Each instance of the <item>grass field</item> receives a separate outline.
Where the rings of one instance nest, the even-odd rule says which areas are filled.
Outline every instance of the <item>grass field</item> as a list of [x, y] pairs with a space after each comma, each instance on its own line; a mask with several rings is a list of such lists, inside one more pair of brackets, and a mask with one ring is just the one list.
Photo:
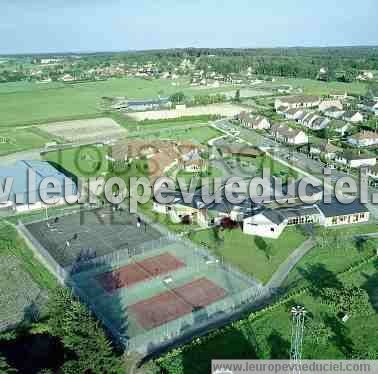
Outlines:
[[203, 116], [185, 117], [173, 119], [159, 120], [155, 120], [137, 121], [130, 117], [124, 115], [120, 113], [111, 113], [111, 117], [120, 125], [125, 128], [130, 132], [140, 132], [141, 134], [146, 130], [153, 130], [168, 129], [173, 127], [188, 126], [188, 125], [195, 126], [201, 124], [205, 124], [212, 120], [214, 116]]
[[360, 225], [354, 225], [350, 227], [340, 227], [327, 230], [320, 228], [317, 229], [317, 238], [319, 244], [310, 251], [294, 268], [285, 282], [283, 287], [290, 288], [303, 287], [332, 273], [338, 274], [364, 259], [372, 256], [376, 253], [376, 249], [378, 242], [371, 240], [365, 243], [364, 241], [357, 241], [351, 237], [352, 235], [377, 232], [377, 227], [374, 223], [369, 225], [364, 224]]
[[0, 260], [2, 256], [14, 256], [19, 259], [22, 269], [28, 273], [36, 284], [37, 284], [42, 288], [54, 288], [57, 284], [54, 277], [46, 270], [34, 256], [32, 252], [18, 234], [15, 228], [8, 223], [1, 221], [0, 224]]
[[[158, 361], [159, 366], [169, 374], [178, 373], [192, 374], [206, 372], [210, 370], [211, 359], [288, 359], [290, 354], [291, 318], [290, 310], [293, 305], [303, 305], [312, 317], [316, 320], [323, 320], [329, 331], [328, 338], [316, 342], [310, 337], [310, 333], [307, 327], [305, 328], [302, 359], [340, 359], [351, 358], [354, 352], [369, 353], [375, 355], [378, 350], [376, 336], [372, 331], [378, 330], [378, 313], [373, 312], [368, 316], [354, 316], [344, 324], [336, 317], [334, 312], [326, 305], [319, 303], [319, 300], [309, 293], [297, 297], [282, 305], [255, 317], [252, 315], [247, 319], [229, 326], [223, 331], [208, 337], [205, 341], [168, 354]], [[367, 265], [355, 272], [341, 277], [341, 281], [345, 284], [351, 284], [362, 287], [368, 292], [371, 302], [375, 304], [374, 308], [377, 308], [377, 294], [378, 280], [377, 276], [378, 262]]]
[[190, 127], [191, 128], [175, 128], [171, 129], [167, 128], [161, 129], [153, 129], [152, 131], [130, 134], [130, 136], [135, 136], [147, 138], [152, 141], [156, 139], [169, 140], [174, 140], [187, 141], [191, 142], [195, 144], [202, 144], [206, 145], [209, 140], [223, 135], [218, 131], [210, 126]]
[[0, 156], [20, 151], [24, 151], [30, 149], [43, 147], [45, 144], [51, 140], [50, 134], [45, 133], [34, 127], [28, 128], [0, 128], [0, 138], [3, 140], [0, 143]]
[[101, 98], [105, 96], [124, 96], [134, 99], [153, 98], [159, 96], [168, 96], [176, 92], [181, 91], [190, 96], [197, 94], [210, 94], [211, 88], [198, 92], [192, 89], [187, 82], [181, 81], [179, 86], [173, 86], [171, 81], [165, 80], [148, 80], [137, 78], [123, 78], [121, 79], [110, 79], [106, 81], [89, 82], [74, 84], [52, 83], [40, 85], [26, 82], [0, 84], [0, 103], [1, 111], [0, 126], [9, 126], [27, 124], [43, 123], [53, 121], [74, 119], [78, 117], [99, 115], [104, 110], [101, 106]]
[[257, 175], [262, 176], [263, 169], [269, 169], [271, 173], [271, 176], [278, 176], [283, 178], [288, 177], [297, 178], [298, 176], [297, 172], [286, 166], [272, 159], [271, 157], [265, 155], [258, 157], [254, 158], [250, 158], [240, 157], [238, 158], [242, 161], [244, 160], [251, 164], [255, 166], [257, 170]]
[[282, 235], [278, 240], [264, 239], [244, 234], [239, 230], [226, 231], [223, 233], [217, 233], [212, 230], [200, 231], [191, 235], [191, 239], [197, 243], [206, 246], [218, 255], [223, 257], [225, 261], [239, 268], [245, 273], [251, 275], [264, 283], [268, 281], [272, 275], [283, 261], [300, 245], [306, 240], [306, 236], [299, 229], [289, 228]]
[[88, 177], [99, 176], [108, 171], [108, 161], [105, 156], [107, 155], [108, 147], [81, 146], [81, 147], [68, 148], [63, 150], [54, 151], [44, 154], [43, 158], [47, 161], [59, 166], [71, 174], [77, 177]]

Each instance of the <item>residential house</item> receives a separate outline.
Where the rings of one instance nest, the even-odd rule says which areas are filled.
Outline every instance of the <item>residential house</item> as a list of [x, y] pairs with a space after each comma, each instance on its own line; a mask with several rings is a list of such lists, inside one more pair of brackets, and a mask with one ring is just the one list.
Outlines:
[[310, 154], [317, 156], [322, 157], [327, 160], [331, 160], [335, 159], [337, 155], [341, 150], [341, 148], [335, 146], [329, 143], [322, 143], [318, 144], [312, 144], [310, 148]]
[[361, 108], [378, 116], [378, 101], [376, 100], [369, 100], [360, 105]]
[[355, 168], [368, 167], [374, 166], [378, 163], [377, 162], [376, 156], [372, 155], [364, 154], [356, 154], [349, 152], [345, 152], [341, 154], [336, 155], [335, 162], [341, 165], [351, 168]]
[[271, 125], [269, 121], [266, 117], [258, 115], [252, 115], [245, 112], [241, 112], [238, 116], [238, 118], [242, 125], [247, 128], [253, 129], [264, 130], [268, 129], [272, 126]]
[[319, 116], [317, 113], [313, 112], [312, 113], [308, 113], [300, 122], [301, 123], [306, 127], [315, 131], [323, 129], [327, 126], [330, 121], [330, 120], [322, 116]]
[[340, 110], [344, 109], [343, 108], [343, 105], [340, 100], [323, 100], [319, 105], [319, 110], [323, 112], [328, 109], [331, 108], [336, 108]]
[[368, 176], [373, 184], [376, 186], [378, 183], [378, 164], [374, 166], [373, 166], [368, 169]]
[[374, 79], [374, 75], [373, 72], [369, 71], [365, 71], [363, 72], [356, 77], [357, 80], [363, 81], [367, 81], [372, 80]]
[[294, 96], [280, 97], [275, 100], [275, 109], [282, 107], [282, 106], [288, 108], [286, 109], [301, 108], [311, 108], [318, 107], [320, 103], [320, 98], [317, 96], [301, 95], [297, 95], [299, 96]]
[[192, 149], [188, 152], [183, 154], [180, 159], [179, 162], [179, 168], [183, 170], [188, 173], [197, 173], [205, 171], [208, 169], [208, 161], [202, 158], [198, 149]]
[[276, 125], [272, 126], [272, 134], [276, 141], [284, 143], [290, 145], [300, 145], [307, 144], [308, 142], [308, 137], [305, 133], [305, 132], [299, 129], [295, 129], [287, 126], [285, 125]]
[[348, 138], [348, 142], [353, 145], [359, 147], [366, 147], [371, 146], [378, 145], [378, 133], [371, 131], [362, 131], [360, 132], [355, 134]]
[[284, 115], [286, 119], [298, 121], [305, 113], [305, 111], [301, 109], [293, 108], [291, 109], [289, 109], [284, 112]]
[[347, 92], [342, 93], [338, 92], [331, 92], [330, 97], [333, 99], [342, 101], [347, 99], [348, 97], [348, 96]]
[[159, 214], [167, 215], [173, 223], [189, 223], [187, 224], [195, 223], [202, 227], [208, 227], [210, 222], [207, 208], [203, 202], [200, 195], [196, 194], [193, 196], [186, 195], [178, 191], [170, 191], [166, 193], [173, 197], [172, 202], [167, 204], [161, 203], [154, 199], [153, 206], [153, 211]]
[[344, 110], [337, 107], [330, 107], [326, 109], [323, 112], [325, 116], [335, 119], [339, 119], [343, 117], [345, 113], [345, 111]]
[[356, 111], [348, 111], [344, 113], [343, 118], [346, 121], [352, 123], [359, 123], [363, 121], [364, 119], [363, 115], [360, 112]]
[[346, 132], [350, 129], [351, 125], [351, 124], [348, 123], [341, 120], [332, 120], [328, 125], [329, 130], [333, 131], [334, 132], [338, 135], [342, 137], [344, 136]]

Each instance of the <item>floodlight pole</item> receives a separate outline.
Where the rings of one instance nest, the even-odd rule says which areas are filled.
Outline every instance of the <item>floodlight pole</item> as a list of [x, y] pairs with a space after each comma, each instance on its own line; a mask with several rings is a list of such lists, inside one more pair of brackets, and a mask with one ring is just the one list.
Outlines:
[[302, 357], [302, 350], [304, 331], [304, 326], [305, 316], [307, 312], [302, 306], [296, 306], [291, 309], [292, 317], [291, 347], [290, 355], [290, 359], [294, 365], [293, 370], [293, 374], [299, 374], [301, 373], [300, 369], [300, 365]]

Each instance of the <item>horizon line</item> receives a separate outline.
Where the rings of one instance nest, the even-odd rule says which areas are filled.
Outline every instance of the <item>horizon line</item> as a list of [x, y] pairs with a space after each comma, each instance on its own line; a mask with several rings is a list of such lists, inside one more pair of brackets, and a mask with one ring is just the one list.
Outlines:
[[72, 55], [114, 54], [129, 53], [155, 52], [159, 51], [188, 50], [211, 50], [215, 51], [220, 50], [255, 50], [300, 49], [321, 49], [352, 48], [378, 48], [378, 44], [349, 44], [347, 45], [328, 45], [322, 46], [318, 45], [308, 46], [298, 45], [288, 46], [254, 47], [196, 47], [192, 46], [182, 47], [153, 48], [141, 49], [131, 49], [97, 50], [72, 50], [48, 52], [28, 52], [6, 53], [0, 53], [0, 57], [43, 56]]

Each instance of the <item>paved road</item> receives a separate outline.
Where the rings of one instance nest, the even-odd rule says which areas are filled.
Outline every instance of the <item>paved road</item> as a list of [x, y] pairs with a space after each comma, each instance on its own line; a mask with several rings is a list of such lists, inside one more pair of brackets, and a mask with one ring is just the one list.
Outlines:
[[281, 287], [291, 271], [304, 256], [314, 247], [316, 243], [313, 238], [310, 238], [301, 245], [282, 263], [266, 285], [265, 287], [268, 289], [275, 289]]

